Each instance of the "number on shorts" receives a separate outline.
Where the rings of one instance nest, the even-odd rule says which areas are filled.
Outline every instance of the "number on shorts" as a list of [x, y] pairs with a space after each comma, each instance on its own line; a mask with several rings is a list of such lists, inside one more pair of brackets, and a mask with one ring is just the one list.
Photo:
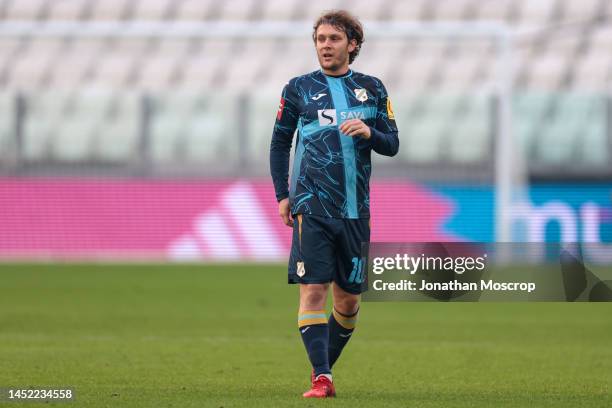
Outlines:
[[348, 281], [350, 283], [355, 283], [359, 284], [363, 283], [364, 279], [363, 262], [363, 260], [357, 257], [353, 257], [352, 259], [353, 267], [350, 275]]

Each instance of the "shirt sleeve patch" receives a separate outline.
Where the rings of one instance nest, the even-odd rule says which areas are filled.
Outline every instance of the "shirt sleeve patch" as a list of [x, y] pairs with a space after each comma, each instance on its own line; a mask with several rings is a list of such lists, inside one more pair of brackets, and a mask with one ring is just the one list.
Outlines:
[[394, 113], [392, 107], [390, 98], [387, 98], [387, 105], [386, 103], [387, 111], [387, 115], [389, 119], [394, 120], [395, 120]]
[[278, 110], [277, 113], [277, 120], [281, 120], [285, 104], [285, 99], [282, 97], [281, 97]]

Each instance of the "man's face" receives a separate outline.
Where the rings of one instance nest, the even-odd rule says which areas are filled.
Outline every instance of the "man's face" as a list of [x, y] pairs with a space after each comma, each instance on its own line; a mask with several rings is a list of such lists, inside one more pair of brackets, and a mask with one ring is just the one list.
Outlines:
[[349, 43], [347, 36], [344, 32], [329, 24], [322, 24], [317, 28], [316, 35], [316, 41], [315, 45], [319, 62], [324, 71], [332, 73], [336, 71], [341, 71], [348, 66], [349, 57], [349, 53], [355, 49], [355, 42], [354, 40]]

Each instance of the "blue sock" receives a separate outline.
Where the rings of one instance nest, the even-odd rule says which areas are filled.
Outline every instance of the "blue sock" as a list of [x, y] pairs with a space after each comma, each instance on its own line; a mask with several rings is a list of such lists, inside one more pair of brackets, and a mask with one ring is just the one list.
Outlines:
[[315, 372], [315, 376], [322, 374], [330, 374], [331, 372], [328, 357], [329, 331], [326, 314], [323, 309], [318, 311], [305, 311], [299, 314], [298, 319], [298, 326], [310, 361]]
[[332, 314], [330, 315], [328, 324], [329, 326], [329, 366], [332, 367], [339, 357], [343, 349], [348, 342], [354, 330], [357, 318], [358, 311], [351, 315], [344, 315], [338, 312], [334, 309]]

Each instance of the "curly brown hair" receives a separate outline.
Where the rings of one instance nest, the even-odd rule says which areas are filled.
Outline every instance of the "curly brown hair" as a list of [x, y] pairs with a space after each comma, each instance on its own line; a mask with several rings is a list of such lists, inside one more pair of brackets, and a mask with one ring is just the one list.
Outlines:
[[344, 10], [332, 10], [323, 13], [316, 21], [313, 27], [313, 31], [312, 38], [316, 45], [316, 33], [319, 26], [323, 24], [328, 24], [344, 32], [347, 36], [349, 43], [354, 39], [356, 42], [356, 46], [354, 50], [349, 53], [349, 65], [353, 62], [358, 55], [362, 44], [364, 41], [364, 36], [362, 24], [360, 22], [355, 16]]

